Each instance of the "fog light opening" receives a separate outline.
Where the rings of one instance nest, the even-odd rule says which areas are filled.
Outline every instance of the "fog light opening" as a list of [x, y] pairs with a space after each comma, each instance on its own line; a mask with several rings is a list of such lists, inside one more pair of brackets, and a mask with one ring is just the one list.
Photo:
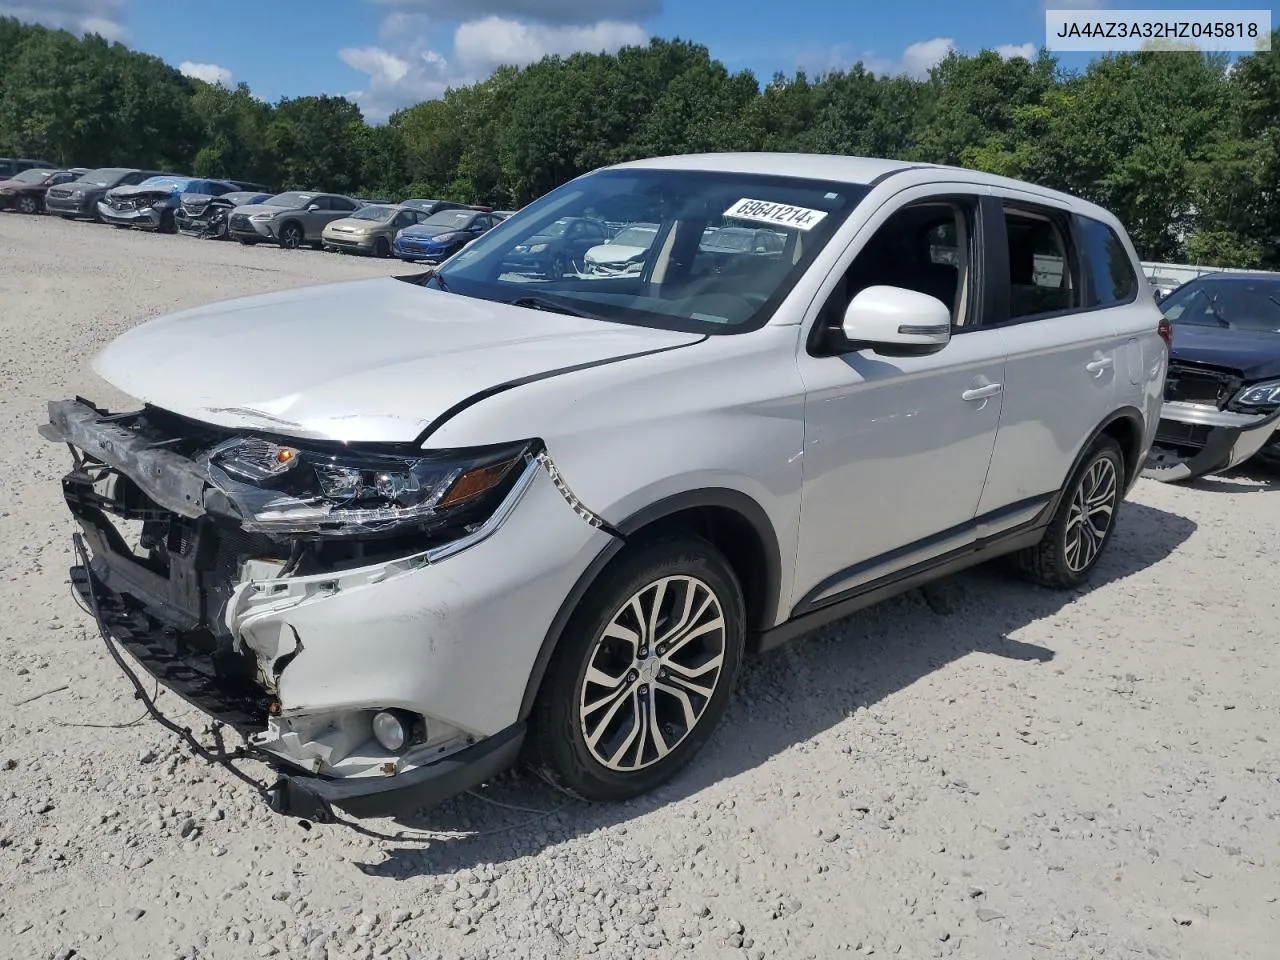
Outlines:
[[392, 753], [402, 752], [411, 742], [421, 723], [420, 719], [403, 710], [381, 710], [372, 717], [372, 729], [374, 737], [383, 748]]

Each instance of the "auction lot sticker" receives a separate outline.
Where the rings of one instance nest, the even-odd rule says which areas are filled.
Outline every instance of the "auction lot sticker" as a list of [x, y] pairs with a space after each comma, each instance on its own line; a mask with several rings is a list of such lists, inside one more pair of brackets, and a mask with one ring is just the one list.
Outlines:
[[806, 231], [810, 230], [825, 218], [827, 212], [778, 203], [774, 203], [747, 198], [743, 198], [723, 214], [724, 217], [759, 222]]

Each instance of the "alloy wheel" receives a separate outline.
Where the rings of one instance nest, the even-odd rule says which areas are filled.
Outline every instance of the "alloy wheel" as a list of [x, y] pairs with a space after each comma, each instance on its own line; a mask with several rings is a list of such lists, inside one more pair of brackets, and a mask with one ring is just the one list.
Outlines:
[[630, 772], [644, 769], [663, 760], [689, 736], [704, 714], [720, 682], [726, 655], [726, 620], [721, 601], [705, 582], [691, 575], [666, 576], [636, 591], [609, 621], [590, 654], [580, 692], [578, 718], [587, 749], [595, 760], [613, 772]]
[[1111, 527], [1119, 494], [1119, 481], [1116, 467], [1111, 458], [1103, 456], [1097, 459], [1083, 476], [1074, 493], [1065, 529], [1065, 558], [1068, 568], [1075, 574], [1087, 569], [1096, 559]]
[[25, 214], [35, 214], [37, 211], [37, 202], [34, 197], [24, 196], [19, 199], [18, 204], [18, 209]]
[[294, 225], [290, 224], [283, 229], [280, 234], [280, 244], [283, 248], [292, 250], [300, 247], [302, 240], [302, 233], [301, 229]]

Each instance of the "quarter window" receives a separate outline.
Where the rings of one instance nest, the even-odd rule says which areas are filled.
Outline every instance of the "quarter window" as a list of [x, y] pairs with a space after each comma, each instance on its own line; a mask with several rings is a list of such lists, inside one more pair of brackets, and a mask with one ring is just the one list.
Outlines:
[[1081, 306], [1078, 278], [1079, 267], [1065, 231], [1057, 218], [1049, 214], [1020, 209], [1005, 208], [1010, 284], [1009, 319], [1018, 319], [1073, 310]]
[[1085, 217], [1077, 217], [1077, 223], [1092, 285], [1092, 299], [1095, 306], [1108, 306], [1127, 303], [1133, 300], [1136, 295], [1138, 283], [1129, 255], [1117, 234], [1104, 223]]

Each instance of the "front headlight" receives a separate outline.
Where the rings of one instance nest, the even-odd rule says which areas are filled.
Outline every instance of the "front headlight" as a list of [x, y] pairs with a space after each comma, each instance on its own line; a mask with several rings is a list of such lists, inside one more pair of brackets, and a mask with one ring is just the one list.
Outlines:
[[257, 213], [249, 215], [249, 219], [253, 221], [267, 221], [273, 219], [274, 215], [269, 213]]
[[1263, 407], [1280, 405], [1280, 381], [1272, 381], [1243, 388], [1236, 396], [1234, 403], [1241, 406], [1252, 407]]
[[536, 452], [534, 440], [495, 447], [412, 456], [313, 450], [250, 437], [233, 439], [213, 449], [204, 460], [211, 480], [225, 493], [244, 530], [273, 534], [310, 534], [325, 537], [369, 535], [415, 527], [431, 532], [459, 531], [485, 520], [518, 477], [521, 468]]
[[540, 253], [546, 250], [549, 244], [544, 243], [538, 243], [533, 245], [529, 248], [531, 253]]
[[434, 243], [446, 243], [453, 242], [463, 237], [464, 234], [457, 232], [451, 232], [449, 233], [441, 234], [431, 238]]

